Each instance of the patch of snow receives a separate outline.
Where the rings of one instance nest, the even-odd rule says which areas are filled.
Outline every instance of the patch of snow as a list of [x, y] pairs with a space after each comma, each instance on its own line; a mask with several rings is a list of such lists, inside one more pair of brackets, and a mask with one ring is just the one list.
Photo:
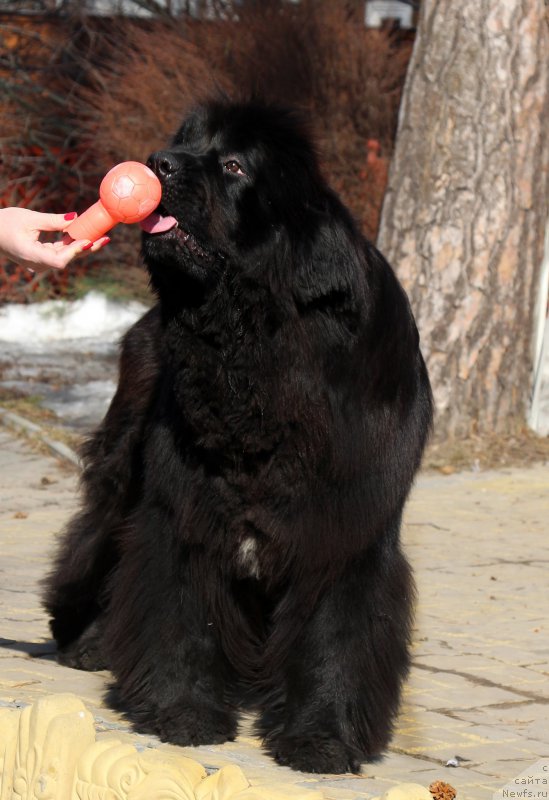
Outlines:
[[90, 292], [80, 300], [74, 301], [55, 300], [26, 305], [10, 304], [0, 308], [0, 342], [11, 342], [22, 346], [30, 345], [33, 349], [43, 344], [47, 347], [51, 342], [60, 342], [73, 343], [76, 349], [83, 339], [100, 340], [110, 342], [118, 338], [147, 310], [143, 304], [136, 302], [121, 303], [110, 299], [98, 292]]
[[125, 331], [146, 312], [146, 307], [138, 302], [123, 303], [111, 300], [98, 292], [91, 292], [79, 301], [50, 301], [28, 305], [7, 305], [0, 308], [0, 384], [26, 396], [39, 396], [44, 406], [54, 411], [64, 423], [74, 428], [91, 429], [102, 419], [116, 388], [118, 344]]

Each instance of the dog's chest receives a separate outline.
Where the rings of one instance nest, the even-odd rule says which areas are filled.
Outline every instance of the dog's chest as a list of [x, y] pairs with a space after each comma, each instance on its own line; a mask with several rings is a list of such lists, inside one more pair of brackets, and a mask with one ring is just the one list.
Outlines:
[[260, 582], [266, 586], [276, 583], [277, 577], [284, 572], [285, 567], [279, 545], [274, 538], [252, 523], [235, 521], [228, 525], [226, 541], [228, 545], [227, 562], [231, 564], [234, 577], [240, 580], [253, 579]]
[[245, 349], [239, 351], [236, 345], [222, 349], [209, 347], [202, 342], [194, 340], [171, 372], [171, 391], [178, 408], [178, 412], [200, 446], [220, 451], [222, 455], [232, 454], [237, 460], [240, 455], [269, 450], [278, 437], [279, 421], [276, 408], [278, 395], [275, 374], [250, 352]]
[[258, 580], [262, 577], [258, 541], [254, 536], [247, 536], [240, 541], [237, 547], [235, 561], [236, 570], [238, 578], [254, 578]]
[[[164, 331], [164, 356], [169, 366], [175, 399], [191, 430], [204, 439], [203, 444], [208, 447], [230, 446], [239, 441], [245, 450], [266, 449], [265, 434], [279, 426], [279, 415], [276, 408], [281, 389], [285, 384], [283, 376], [287, 368], [287, 352], [282, 358], [279, 345], [269, 333], [265, 299], [254, 303], [244, 298], [243, 291], [226, 290], [200, 310], [185, 312], [168, 323]], [[261, 442], [255, 441], [259, 435]]]

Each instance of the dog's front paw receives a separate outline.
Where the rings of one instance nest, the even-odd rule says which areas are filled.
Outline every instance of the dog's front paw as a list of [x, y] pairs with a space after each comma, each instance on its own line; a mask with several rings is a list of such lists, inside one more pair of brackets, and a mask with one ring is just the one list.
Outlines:
[[279, 764], [304, 772], [320, 773], [341, 774], [350, 772], [359, 774], [361, 762], [365, 760], [356, 749], [348, 747], [336, 738], [308, 735], [281, 735], [266, 742], [267, 749]]
[[162, 741], [183, 746], [209, 744], [218, 744], [235, 739], [237, 730], [236, 715], [224, 708], [219, 708], [209, 705], [200, 705], [181, 700], [167, 707], [158, 710], [154, 726], [157, 734]]

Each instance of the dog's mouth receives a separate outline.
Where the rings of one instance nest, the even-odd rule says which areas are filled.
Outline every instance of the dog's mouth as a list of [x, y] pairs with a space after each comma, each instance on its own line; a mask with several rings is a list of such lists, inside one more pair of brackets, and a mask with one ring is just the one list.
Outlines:
[[208, 261], [212, 259], [212, 254], [203, 248], [192, 234], [183, 229], [176, 218], [170, 215], [165, 215], [156, 211], [151, 214], [139, 223], [142, 230], [146, 233], [152, 236], [157, 236], [170, 233], [174, 240], [178, 243], [185, 246], [194, 258]]
[[178, 226], [178, 223], [175, 217], [171, 216], [165, 216], [158, 212], [154, 212], [140, 222], [141, 229], [147, 233], [152, 235], [166, 232]]

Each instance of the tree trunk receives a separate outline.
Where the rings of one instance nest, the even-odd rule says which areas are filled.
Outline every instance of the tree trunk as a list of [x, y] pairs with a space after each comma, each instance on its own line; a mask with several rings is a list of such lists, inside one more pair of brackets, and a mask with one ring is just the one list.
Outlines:
[[434, 390], [438, 414], [437, 436], [460, 436], [476, 430], [506, 432], [525, 419], [532, 387], [532, 343], [545, 226], [549, 211], [549, 45], [544, 0], [423, 0], [419, 27], [403, 97], [397, 142], [384, 204], [378, 245], [394, 266], [407, 289], [418, 324]]

